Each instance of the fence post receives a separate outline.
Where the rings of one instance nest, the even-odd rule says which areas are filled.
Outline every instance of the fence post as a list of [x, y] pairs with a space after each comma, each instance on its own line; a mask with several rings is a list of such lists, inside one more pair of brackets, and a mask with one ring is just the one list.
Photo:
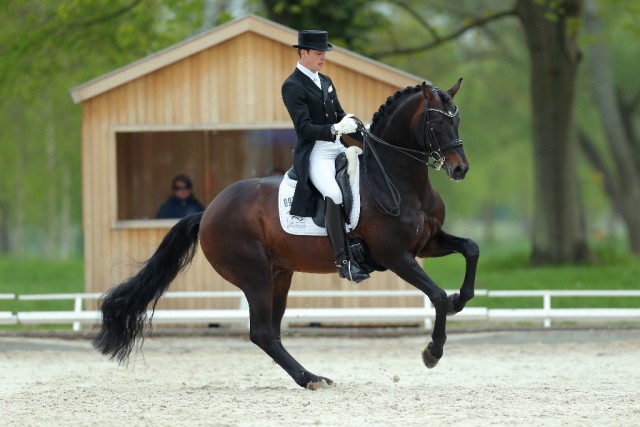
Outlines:
[[[74, 313], [79, 316], [79, 315], [82, 311], [83, 300], [81, 295], [77, 294], [74, 300]], [[81, 321], [77, 320], [73, 322], [73, 331], [80, 331], [81, 329]]]
[[425, 310], [425, 316], [423, 325], [425, 329], [432, 329], [433, 325], [432, 321], [430, 317], [429, 312], [432, 307], [431, 302], [428, 296], [425, 294], [423, 297], [423, 303]]
[[551, 309], [551, 295], [549, 292], [545, 292], [543, 296], [543, 305], [544, 311], [546, 316], [544, 320], [544, 327], [548, 329], [551, 325], [550, 313]]

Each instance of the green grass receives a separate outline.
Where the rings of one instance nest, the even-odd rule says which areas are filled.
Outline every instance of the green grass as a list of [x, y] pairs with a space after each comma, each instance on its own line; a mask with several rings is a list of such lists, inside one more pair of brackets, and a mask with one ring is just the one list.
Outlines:
[[[58, 293], [71, 293], [84, 292], [84, 264], [82, 259], [75, 259], [67, 261], [53, 261], [38, 259], [21, 259], [10, 257], [0, 257], [0, 293], [27, 294]], [[34, 301], [0, 300], [0, 311], [59, 310], [73, 310], [73, 301]], [[32, 327], [1, 325], [0, 329], [32, 329]], [[59, 325], [58, 328], [69, 329], [64, 325]]]
[[[476, 280], [476, 289], [503, 290], [640, 290], [640, 258], [623, 251], [617, 246], [597, 245], [593, 248], [597, 259], [592, 265], [567, 265], [535, 268], [530, 265], [528, 246], [522, 243], [482, 247]], [[441, 287], [448, 289], [458, 289], [464, 276], [465, 261], [461, 255], [453, 255], [448, 257], [424, 260], [425, 270]], [[599, 298], [581, 297], [553, 297], [552, 307], [617, 307], [636, 308], [640, 307], [640, 298], [603, 297]], [[476, 297], [468, 305], [473, 306], [484, 306], [496, 308], [517, 308], [542, 307], [542, 298], [496, 298]]]
[[[534, 268], [530, 266], [528, 258], [529, 249], [525, 241], [519, 243], [481, 246], [481, 255], [477, 273], [476, 288], [491, 290], [528, 290], [532, 289], [595, 290], [640, 289], [640, 258], [628, 254], [621, 245], [595, 246], [598, 262], [591, 265], [569, 265], [554, 267]], [[84, 291], [83, 261], [79, 259], [61, 262], [36, 259], [23, 259], [0, 257], [0, 293], [28, 294], [47, 293], [75, 293]], [[465, 264], [463, 257], [458, 254], [442, 258], [424, 260], [426, 272], [444, 289], [458, 289], [463, 279]], [[640, 298], [575, 298], [552, 298], [552, 307], [621, 307], [640, 308]], [[0, 311], [57, 310], [72, 310], [74, 301], [0, 301]], [[497, 298], [475, 297], [468, 306], [500, 308], [517, 308], [542, 307], [542, 298]], [[25, 326], [0, 326], [0, 329], [33, 329]], [[68, 325], [59, 325], [54, 327], [68, 329]]]

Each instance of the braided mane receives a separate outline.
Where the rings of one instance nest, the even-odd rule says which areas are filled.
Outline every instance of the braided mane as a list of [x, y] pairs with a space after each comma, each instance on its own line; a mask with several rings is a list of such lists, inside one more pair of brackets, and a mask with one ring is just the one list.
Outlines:
[[[398, 105], [398, 100], [406, 95], [416, 93], [422, 90], [422, 86], [419, 84], [415, 86], [409, 86], [402, 90], [397, 91], [395, 94], [387, 98], [386, 102], [380, 106], [378, 111], [374, 113], [370, 127], [370, 131], [374, 133], [375, 125], [392, 113]], [[437, 87], [433, 89], [440, 97], [444, 105], [447, 105], [451, 100], [450, 94]]]
[[384, 118], [394, 111], [398, 104], [398, 100], [406, 95], [416, 93], [422, 90], [421, 85], [414, 86], [409, 86], [402, 90], [397, 91], [394, 95], [388, 97], [385, 103], [380, 106], [378, 111], [374, 113], [370, 127], [370, 131], [373, 132], [377, 124]]

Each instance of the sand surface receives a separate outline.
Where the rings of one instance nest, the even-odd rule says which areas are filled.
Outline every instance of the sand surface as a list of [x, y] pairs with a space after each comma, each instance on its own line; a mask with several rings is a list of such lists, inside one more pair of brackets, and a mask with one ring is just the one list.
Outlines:
[[450, 334], [443, 359], [435, 369], [429, 371], [421, 362], [421, 352], [427, 341], [427, 337], [407, 336], [376, 338], [328, 337], [284, 337], [285, 346], [308, 370], [335, 380], [337, 386], [312, 392], [298, 387], [286, 373], [243, 336], [154, 337], [146, 341], [143, 354], [127, 368], [120, 367], [94, 351], [87, 340], [9, 336], [0, 337], [0, 426], [46, 425], [163, 426], [272, 426], [324, 425], [333, 426], [508, 425], [531, 426], [640, 426], [640, 330], [492, 332]]

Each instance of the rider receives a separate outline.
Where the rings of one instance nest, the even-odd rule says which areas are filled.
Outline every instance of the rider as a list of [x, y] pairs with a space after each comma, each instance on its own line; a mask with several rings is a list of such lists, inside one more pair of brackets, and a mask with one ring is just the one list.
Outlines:
[[289, 214], [304, 217], [314, 216], [316, 212], [316, 204], [315, 191], [320, 192], [325, 199], [326, 205], [325, 219], [327, 231], [334, 254], [339, 274], [355, 283], [366, 279], [370, 276], [351, 257], [347, 248], [342, 194], [335, 180], [335, 158], [347, 148], [340, 138], [342, 134], [355, 133], [357, 125], [351, 114], [345, 114], [338, 100], [335, 88], [329, 76], [318, 73], [325, 63], [325, 53], [333, 49], [326, 31], [305, 30], [298, 32], [298, 44], [294, 45], [300, 58], [294, 71], [284, 82], [282, 88], [283, 101], [292, 119], [298, 137], [293, 156], [294, 169], [298, 177], [298, 181]]

